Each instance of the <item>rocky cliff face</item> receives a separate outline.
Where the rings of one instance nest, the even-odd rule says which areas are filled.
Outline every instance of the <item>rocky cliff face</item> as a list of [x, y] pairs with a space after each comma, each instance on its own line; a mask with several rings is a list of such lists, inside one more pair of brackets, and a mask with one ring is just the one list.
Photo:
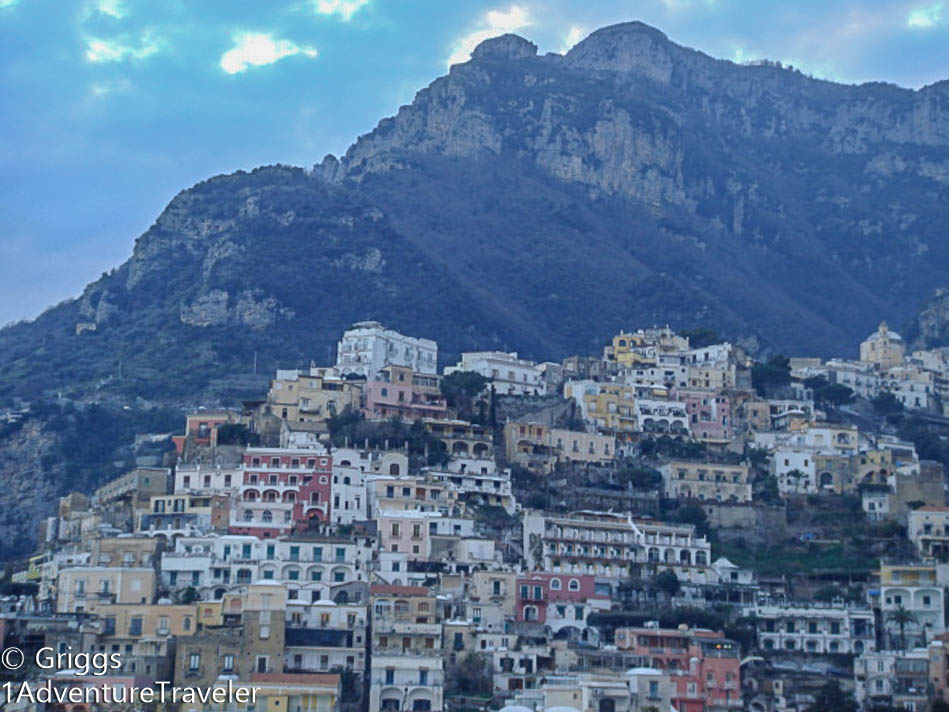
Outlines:
[[677, 45], [653, 28], [629, 22], [599, 30], [564, 55], [540, 55], [530, 41], [510, 34], [481, 43], [469, 62], [454, 67], [338, 158], [329, 156], [311, 170], [278, 166], [211, 179], [180, 193], [139, 240], [129, 261], [36, 321], [0, 332], [0, 388], [16, 393], [71, 386], [169, 400], [214, 391], [228, 375], [329, 358], [338, 333], [354, 320], [376, 318], [403, 330], [438, 339], [446, 358], [466, 349], [507, 347], [538, 358], [596, 352], [615, 329], [653, 323], [714, 327], [730, 338], [789, 353], [846, 354], [882, 319], [904, 323], [933, 289], [944, 285], [949, 249], [943, 235], [949, 201], [949, 81], [914, 91], [882, 84], [844, 86], [813, 79], [774, 64], [741, 67]]

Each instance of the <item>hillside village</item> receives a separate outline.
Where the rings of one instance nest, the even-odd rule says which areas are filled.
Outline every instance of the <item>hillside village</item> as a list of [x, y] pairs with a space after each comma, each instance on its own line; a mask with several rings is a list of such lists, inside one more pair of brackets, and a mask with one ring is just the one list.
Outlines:
[[[228, 685], [260, 691], [255, 705], [182, 704], [179, 709], [311, 712], [430, 712], [471, 710], [617, 712], [936, 710], [949, 708], [949, 516], [941, 434], [949, 427], [949, 350], [914, 351], [884, 323], [859, 345], [859, 360], [773, 357], [762, 363], [708, 331], [648, 328], [616, 334], [599, 354], [540, 363], [501, 351], [465, 352], [455, 365], [440, 364], [436, 342], [399, 333], [376, 322], [360, 322], [341, 334], [334, 364], [276, 371], [267, 392], [227, 409], [199, 409], [187, 415], [180, 433], [139, 434], [142, 443], [169, 443], [167, 450], [90, 493], [73, 492], [59, 501], [56, 515], [39, 523], [41, 548], [10, 569], [0, 604], [0, 642], [22, 649], [28, 662], [38, 650], [117, 654], [122, 664], [104, 674], [44, 670], [29, 664], [1, 677], [64, 686]], [[39, 710], [43, 705], [20, 700], [5, 709]]]

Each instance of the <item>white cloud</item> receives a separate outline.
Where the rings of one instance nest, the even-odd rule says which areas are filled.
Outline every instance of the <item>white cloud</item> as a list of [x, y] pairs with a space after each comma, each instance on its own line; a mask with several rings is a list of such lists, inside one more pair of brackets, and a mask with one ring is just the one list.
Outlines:
[[90, 93], [92, 97], [99, 99], [104, 98], [115, 93], [128, 91], [132, 87], [131, 82], [126, 79], [118, 79], [120, 80], [106, 81], [93, 83], [90, 88]]
[[314, 9], [318, 14], [327, 15], [338, 15], [342, 20], [347, 21], [351, 19], [353, 15], [363, 7], [369, 4], [370, 0], [315, 0], [314, 5]]
[[137, 47], [120, 40], [113, 39], [87, 38], [85, 55], [87, 60], [94, 63], [119, 62], [128, 59], [144, 59], [159, 51], [159, 44], [149, 33], [145, 33]]
[[110, 16], [116, 19], [121, 19], [127, 15], [127, 9], [124, 4], [124, 0], [97, 0], [96, 9], [101, 13]]
[[909, 13], [906, 23], [908, 28], [915, 29], [925, 29], [943, 23], [943, 2], [938, 2], [927, 7], [915, 9]]
[[272, 34], [260, 33], [240, 33], [234, 36], [235, 46], [223, 54], [220, 60], [220, 66], [227, 74], [234, 74], [242, 72], [252, 66], [262, 66], [271, 64], [285, 57], [301, 54], [310, 57], [317, 57], [317, 51], [311, 47], [301, 47], [288, 40], [274, 38]]
[[446, 62], [450, 65], [467, 61], [475, 47], [484, 40], [503, 34], [517, 31], [531, 24], [528, 11], [520, 5], [512, 5], [506, 10], [491, 10], [485, 13], [480, 23], [479, 28], [455, 42], [452, 48], [452, 53]]
[[562, 51], [565, 52], [569, 50], [579, 42], [584, 37], [584, 30], [578, 26], [571, 26], [563, 39], [563, 44]]
[[9, 7], [16, 5], [19, 0], [0, 0], [0, 8], [4, 8]]

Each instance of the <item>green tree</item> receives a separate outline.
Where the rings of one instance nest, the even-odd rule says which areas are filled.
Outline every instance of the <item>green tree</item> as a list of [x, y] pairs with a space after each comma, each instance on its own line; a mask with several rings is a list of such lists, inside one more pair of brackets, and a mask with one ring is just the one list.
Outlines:
[[900, 604], [897, 608], [889, 612], [886, 617], [886, 621], [897, 625], [899, 629], [900, 648], [905, 651], [906, 647], [905, 630], [906, 626], [917, 621], [916, 615]]
[[689, 339], [689, 344], [690, 348], [701, 348], [722, 342], [722, 340], [716, 330], [705, 327], [697, 327], [692, 329], [682, 330], [678, 335]]
[[871, 400], [874, 411], [877, 415], [884, 416], [901, 414], [904, 410], [904, 406], [895, 395], [888, 391], [883, 391]]
[[675, 572], [671, 570], [664, 570], [655, 576], [651, 582], [654, 588], [664, 593], [670, 598], [675, 596], [681, 591], [681, 584]]
[[702, 507], [696, 504], [687, 504], [680, 507], [673, 513], [672, 517], [674, 521], [694, 525], [699, 536], [706, 536], [710, 534], [710, 527], [706, 513]]
[[858, 712], [859, 708], [852, 694], [846, 693], [842, 690], [838, 681], [830, 678], [817, 693], [814, 703], [806, 708], [806, 712]]
[[848, 387], [841, 384], [829, 384], [818, 389], [814, 393], [814, 398], [819, 403], [828, 404], [837, 406], [853, 402], [855, 398], [853, 390]]
[[449, 406], [456, 409], [461, 417], [471, 418], [474, 414], [475, 400], [485, 389], [488, 382], [486, 378], [480, 374], [472, 371], [456, 371], [444, 377], [440, 383], [441, 392], [445, 397]]
[[446, 695], [489, 695], [493, 690], [493, 679], [491, 670], [484, 658], [476, 653], [470, 652], [458, 661], [455, 665], [448, 668], [445, 677], [445, 689]]
[[769, 389], [788, 385], [791, 379], [789, 358], [779, 354], [770, 358], [767, 362], [754, 364], [752, 368], [752, 384], [759, 395], [765, 395]]

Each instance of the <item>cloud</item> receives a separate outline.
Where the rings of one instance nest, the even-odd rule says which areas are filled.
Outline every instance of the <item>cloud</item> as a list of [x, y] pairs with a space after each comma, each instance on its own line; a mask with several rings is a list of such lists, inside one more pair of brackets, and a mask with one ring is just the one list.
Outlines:
[[514, 32], [530, 25], [531, 23], [528, 11], [520, 5], [512, 5], [506, 10], [497, 9], [486, 12], [479, 24], [479, 28], [456, 41], [452, 48], [452, 53], [446, 63], [450, 65], [467, 61], [475, 47], [484, 40], [506, 33]]
[[262, 66], [274, 63], [285, 57], [301, 54], [310, 57], [317, 57], [317, 51], [311, 47], [301, 47], [288, 40], [282, 39], [274, 39], [273, 34], [261, 33], [240, 33], [234, 36], [235, 46], [223, 54], [220, 60], [220, 66], [227, 74], [234, 74], [242, 72], [252, 66]]
[[144, 59], [158, 52], [160, 48], [159, 43], [146, 31], [137, 47], [117, 39], [87, 38], [85, 56], [88, 61], [94, 63], [119, 62], [129, 59]]
[[314, 5], [315, 11], [319, 14], [331, 16], [336, 14], [344, 21], [349, 21], [355, 13], [365, 6], [369, 4], [370, 0], [315, 0]]
[[126, 79], [117, 79], [119, 80], [106, 81], [93, 83], [90, 88], [90, 92], [91, 96], [97, 99], [101, 99], [118, 92], [125, 92], [132, 88], [131, 82]]
[[908, 14], [906, 22], [907, 27], [911, 29], [926, 29], [937, 25], [943, 23], [943, 2], [938, 2], [927, 7], [915, 9]]
[[4, 8], [9, 7], [16, 5], [19, 0], [0, 0], [0, 8]]
[[127, 9], [125, 8], [123, 0], [97, 0], [96, 9], [101, 13], [117, 19], [121, 19], [127, 15]]
[[563, 45], [562, 49], [564, 53], [569, 50], [583, 38], [584, 30], [580, 27], [575, 25], [570, 27], [563, 39]]

